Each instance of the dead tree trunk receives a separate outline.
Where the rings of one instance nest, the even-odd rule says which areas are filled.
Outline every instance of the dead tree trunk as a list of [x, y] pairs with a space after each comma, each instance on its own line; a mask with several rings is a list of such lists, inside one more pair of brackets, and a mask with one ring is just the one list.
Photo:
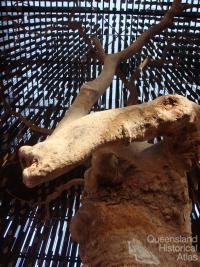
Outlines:
[[[102, 73], [94, 80], [83, 85], [78, 96], [65, 116], [53, 133], [45, 141], [32, 146], [22, 146], [19, 151], [19, 156], [23, 171], [23, 181], [29, 188], [53, 179], [77, 166], [92, 156], [91, 166], [85, 174], [85, 181], [83, 197], [83, 204], [73, 220], [71, 227], [72, 236], [80, 245], [82, 259], [86, 266], [144, 266], [148, 265], [173, 266], [199, 266], [197, 253], [191, 246], [191, 227], [189, 217], [191, 206], [188, 191], [186, 173], [199, 158], [199, 133], [200, 111], [199, 106], [183, 97], [176, 95], [163, 96], [151, 102], [119, 109], [105, 111], [87, 115], [94, 104], [110, 84], [115, 74], [123, 76], [118, 68], [120, 62], [139, 52], [144, 44], [148, 42], [153, 36], [172, 25], [174, 16], [190, 7], [176, 0], [161, 21], [142, 34], [134, 43], [122, 51], [112, 55], [106, 55], [97, 39], [93, 39], [100, 61], [105, 65]], [[146, 141], [162, 135], [162, 142], [150, 146]], [[131, 99], [131, 103], [135, 103], [135, 99]], [[132, 98], [138, 94], [131, 94]]]
[[192, 247], [190, 215], [191, 209], [191, 201], [188, 195], [188, 189], [186, 171], [190, 164], [186, 154], [181, 152], [166, 141], [157, 144], [153, 145], [146, 143], [138, 143], [128, 146], [113, 147], [101, 149], [93, 154], [92, 165], [85, 175], [85, 179], [84, 196], [82, 202], [82, 206], [77, 213], [72, 221], [71, 228], [72, 237], [80, 244], [80, 254], [85, 266], [146, 266], [153, 265], [174, 267], [172, 266], [199, 266], [198, 256], [196, 252], [196, 248]]
[[[91, 168], [85, 173], [85, 180], [83, 204], [72, 222], [71, 229], [72, 237], [80, 244], [82, 261], [89, 266], [138, 266], [138, 264], [154, 264], [164, 266], [175, 266], [175, 264], [182, 264], [179, 266], [197, 266], [198, 257], [190, 242], [191, 232], [190, 218], [191, 204], [188, 194], [188, 189], [186, 173], [199, 158], [199, 135], [200, 107], [196, 104], [181, 96], [175, 95], [167, 95], [159, 98], [151, 102], [126, 108], [95, 113], [71, 122], [65, 130], [61, 131], [45, 141], [34, 146], [21, 148], [20, 153], [22, 164], [27, 164], [23, 174], [25, 183], [31, 187], [42, 182], [53, 178], [65, 172], [84, 161], [92, 154], [92, 161]], [[143, 142], [161, 135], [164, 139], [161, 143], [153, 145]], [[161, 237], [160, 243], [155, 241]], [[176, 239], [183, 237], [183, 241]]]

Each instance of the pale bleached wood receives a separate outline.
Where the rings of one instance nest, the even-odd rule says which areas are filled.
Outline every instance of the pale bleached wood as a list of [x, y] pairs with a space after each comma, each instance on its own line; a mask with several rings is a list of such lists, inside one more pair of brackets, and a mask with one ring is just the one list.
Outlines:
[[[119, 63], [127, 59], [140, 52], [143, 46], [148, 43], [149, 40], [164, 30], [173, 25], [173, 20], [176, 15], [182, 12], [192, 6], [187, 4], [182, 4], [180, 0], [175, 0], [170, 8], [161, 20], [160, 23], [152, 25], [149, 29], [141, 34], [130, 46], [119, 52], [114, 54], [110, 54], [106, 55], [98, 39], [93, 37], [93, 42], [98, 51], [100, 61], [104, 63], [104, 67], [101, 73], [95, 80], [87, 82], [81, 86], [80, 92], [77, 96], [74, 102], [66, 113], [66, 114], [56, 128], [53, 134], [61, 129], [65, 123], [68, 123], [85, 115], [89, 113], [92, 107], [99, 98], [106, 90], [110, 85], [116, 72]], [[120, 72], [120, 70], [117, 71]]]
[[[30, 187], [35, 186], [45, 181], [53, 179], [81, 163], [99, 146], [116, 140], [122, 142], [127, 142], [127, 137], [130, 141], [137, 141], [139, 137], [134, 137], [134, 135], [143, 135], [138, 126], [143, 128], [152, 128], [155, 123], [158, 128], [162, 126], [162, 122], [159, 126], [159, 120], [152, 120], [152, 125], [142, 114], [145, 114], [146, 104], [135, 107], [130, 107], [130, 112], [126, 109], [113, 110], [106, 113], [94, 114], [81, 118], [89, 113], [91, 108], [111, 83], [115, 74], [119, 63], [139, 52], [143, 45], [147, 43], [153, 36], [172, 25], [174, 17], [181, 12], [189, 7], [187, 4], [181, 4], [180, 0], [175, 0], [170, 8], [158, 24], [154, 25], [148, 30], [139, 36], [137, 40], [131, 45], [122, 51], [115, 54], [106, 55], [100, 45], [97, 39], [92, 40], [101, 53], [99, 53], [101, 60], [104, 60], [104, 67], [101, 73], [95, 80], [87, 82], [82, 86], [79, 94], [72, 105], [66, 113], [64, 117], [50, 136], [43, 142], [31, 147], [24, 146], [19, 150], [19, 155], [23, 170], [23, 176], [25, 184]], [[148, 129], [146, 129], [145, 136], [142, 140], [155, 137], [155, 134], [159, 135], [158, 131], [148, 136]], [[149, 121], [151, 121], [151, 116], [159, 119], [159, 114], [155, 113], [158, 108], [154, 107], [154, 112], [149, 114]], [[131, 112], [132, 121], [129, 120]], [[146, 127], [141, 121], [146, 122]], [[118, 116], [124, 120], [117, 119]], [[112, 123], [116, 120], [116, 125]], [[156, 104], [148, 104], [153, 106]]]
[[191, 135], [194, 129], [198, 133], [197, 129], [200, 117], [200, 109], [198, 105], [181, 96], [175, 95], [169, 95], [160, 97], [153, 101], [120, 109], [109, 110], [90, 114], [65, 125], [44, 141], [33, 146], [24, 146], [20, 148], [19, 155], [23, 169], [23, 179], [25, 184], [29, 187], [33, 187], [46, 181], [51, 180], [67, 172], [76, 166], [82, 163], [97, 149], [102, 146], [113, 144], [117, 145], [122, 144], [128, 144], [137, 141], [144, 141], [152, 139], [157, 136], [174, 136], [174, 142], [180, 140], [180, 136], [185, 136], [190, 135], [191, 141], [194, 141]]

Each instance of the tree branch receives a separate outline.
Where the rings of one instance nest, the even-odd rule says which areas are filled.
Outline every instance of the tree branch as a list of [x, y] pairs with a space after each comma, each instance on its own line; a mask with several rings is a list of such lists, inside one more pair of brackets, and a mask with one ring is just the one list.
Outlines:
[[47, 198], [43, 201], [38, 202], [33, 205], [49, 205], [50, 203], [51, 202], [59, 197], [62, 193], [64, 191], [68, 190], [74, 186], [83, 186], [84, 184], [84, 179], [82, 178], [74, 178], [74, 179], [66, 183], [61, 185], [56, 188], [55, 187], [55, 191], [47, 196]]
[[152, 25], [150, 28], [139, 36], [134, 43], [122, 51], [118, 53], [117, 54], [119, 58], [118, 59], [120, 62], [125, 60], [129, 58], [140, 51], [144, 45], [145, 44], [153, 37], [169, 27], [173, 25], [173, 20], [175, 16], [187, 9], [191, 7], [191, 5], [187, 4], [183, 4], [182, 5], [181, 0], [174, 0], [170, 9], [169, 9], [161, 20], [160, 23]]
[[51, 180], [70, 170], [88, 158], [94, 150], [103, 145], [110, 143], [129, 143], [133, 141], [139, 141], [148, 140], [161, 135], [170, 135], [177, 127], [177, 133], [184, 125], [185, 127], [189, 124], [188, 117], [193, 123], [193, 117], [197, 117], [192, 103], [179, 96], [166, 96], [147, 104], [103, 112], [100, 112], [86, 116], [99, 97], [103, 94], [112, 81], [120, 62], [132, 56], [136, 53], [154, 36], [159, 33], [164, 29], [172, 25], [174, 16], [186, 9], [189, 5], [181, 4], [180, 0], [175, 0], [171, 8], [167, 12], [159, 24], [154, 25], [140, 36], [134, 43], [119, 53], [106, 55], [97, 39], [92, 40], [100, 52], [99, 57], [104, 63], [104, 67], [101, 73], [95, 80], [87, 82], [81, 87], [79, 94], [66, 114], [52, 134], [43, 142], [39, 143], [32, 147], [26, 146], [20, 148], [19, 156], [23, 170], [23, 179], [25, 184], [29, 187], [33, 187], [46, 181]]
[[130, 80], [127, 85], [126, 87], [127, 87], [130, 93], [129, 100], [128, 98], [127, 104], [128, 106], [137, 104], [138, 95], [138, 91], [135, 84], [135, 81], [139, 79], [140, 75], [140, 73], [145, 70], [150, 61], [150, 59], [148, 56], [133, 72], [131, 76]]
[[40, 134], [50, 135], [53, 131], [53, 129], [43, 128], [37, 126], [33, 123], [28, 120], [23, 116], [19, 113], [11, 110], [8, 110], [7, 113], [20, 119], [21, 122], [25, 124], [28, 128], [35, 132], [42, 133]]
[[105, 55], [100, 43], [97, 38], [93, 38], [93, 42], [96, 46], [99, 52], [99, 57], [102, 62], [104, 59], [104, 67], [101, 73], [95, 80], [87, 82], [81, 87], [80, 92], [72, 105], [69, 109], [64, 117], [58, 125], [56, 129], [53, 133], [53, 135], [61, 129], [66, 122], [69, 123], [76, 119], [80, 118], [88, 114], [92, 107], [98, 99], [105, 91], [111, 83], [116, 72], [117, 67], [121, 61], [127, 60], [129, 58], [140, 51], [143, 46], [153, 37], [158, 34], [165, 29], [169, 27], [173, 24], [173, 20], [176, 15], [192, 6], [187, 4], [182, 4], [180, 0], [174, 0], [172, 6], [166, 13], [159, 23], [152, 26], [146, 31], [139, 36], [134, 43], [125, 49], [118, 53]]
[[144, 72], [147, 68], [148, 67], [159, 68], [163, 66], [165, 64], [175, 64], [175, 66], [177, 65], [178, 61], [177, 59], [171, 60], [166, 60], [167, 54], [170, 48], [170, 43], [168, 43], [164, 49], [160, 58], [153, 60], [149, 57], [145, 58], [145, 60], [134, 70], [132, 74], [129, 82], [128, 82], [125, 77], [126, 82], [125, 87], [129, 90], [130, 94], [129, 98], [127, 102], [127, 105], [134, 105], [138, 103], [138, 88], [137, 88], [135, 83], [140, 77], [141, 72]]
[[5, 110], [5, 114], [4, 116], [8, 115], [16, 117], [30, 129], [35, 132], [36, 132], [47, 135], [51, 134], [53, 131], [52, 129], [42, 128], [37, 126], [33, 123], [31, 122], [19, 113], [15, 111], [12, 110], [12, 109], [5, 99], [6, 98], [4, 94], [3, 93], [2, 100], [2, 101], [4, 105]]
[[200, 115], [200, 109], [198, 105], [181, 96], [175, 95], [161, 96], [151, 102], [119, 109], [104, 111], [91, 114], [73, 122], [64, 127], [51, 138], [51, 136], [43, 142], [39, 143], [32, 147], [26, 146], [21, 147], [19, 151], [19, 155], [23, 169], [23, 181], [29, 187], [33, 187], [46, 181], [51, 180], [69, 171], [84, 161], [97, 149], [102, 146], [110, 144], [127, 144], [136, 141], [144, 141], [152, 139], [158, 136], [176, 136], [179, 140], [181, 136], [190, 135], [190, 140], [192, 140], [192, 134], [198, 126]]

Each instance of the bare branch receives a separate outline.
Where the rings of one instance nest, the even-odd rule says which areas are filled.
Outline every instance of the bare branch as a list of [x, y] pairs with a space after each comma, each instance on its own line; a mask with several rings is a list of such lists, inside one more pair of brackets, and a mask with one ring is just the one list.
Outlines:
[[59, 131], [63, 126], [66, 122], [71, 122], [74, 120], [86, 115], [90, 111], [92, 107], [98, 99], [105, 91], [111, 83], [115, 74], [119, 63], [129, 58], [140, 51], [143, 46], [153, 37], [165, 29], [169, 27], [173, 24], [173, 20], [176, 15], [190, 7], [192, 5], [182, 4], [180, 0], [174, 0], [172, 6], [166, 13], [159, 23], [154, 25], [149, 29], [140, 35], [136, 41], [131, 45], [122, 51], [115, 54], [105, 55], [100, 43], [97, 38], [93, 38], [93, 42], [98, 50], [101, 63], [104, 59], [104, 67], [100, 75], [94, 80], [86, 83], [81, 87], [80, 92], [76, 99], [68, 111], [63, 119], [58, 125], [56, 129], [53, 134]]
[[[110, 143], [129, 143], [133, 141], [141, 141], [150, 139], [160, 135], [171, 135], [175, 128], [178, 132], [184, 125], [186, 128], [189, 121], [193, 122], [194, 116], [196, 119], [196, 106], [190, 102], [179, 96], [166, 96], [147, 104], [143, 104], [139, 106], [134, 106], [122, 109], [100, 112], [86, 116], [90, 111], [92, 107], [98, 99], [110, 85], [116, 72], [120, 62], [132, 56], [136, 53], [154, 36], [163, 30], [172, 25], [174, 16], [186, 9], [189, 5], [181, 4], [180, 0], [175, 0], [171, 8], [167, 12], [159, 24], [154, 25], [140, 36], [134, 43], [119, 53], [106, 55], [103, 50], [98, 39], [93, 38], [93, 42], [99, 52], [98, 56], [103, 63], [104, 60], [104, 67], [101, 73], [95, 80], [87, 82], [81, 87], [79, 94], [70, 108], [50, 137], [44, 141], [32, 147], [26, 146], [20, 148], [19, 156], [23, 170], [23, 179], [25, 184], [29, 187], [33, 187], [46, 181], [51, 180], [65, 173], [84, 161], [90, 156], [92, 152], [100, 146]], [[145, 60], [139, 68], [139, 72], [146, 66], [147, 62]], [[117, 71], [120, 76], [124, 78], [123, 73]]]
[[43, 201], [38, 202], [33, 205], [35, 206], [39, 206], [44, 205], [45, 207], [45, 219], [48, 220], [50, 219], [50, 213], [49, 206], [50, 202], [51, 202], [56, 199], [61, 195], [63, 191], [68, 190], [72, 187], [75, 186], [83, 186], [84, 184], [84, 179], [80, 178], [76, 178], [72, 180], [66, 183], [67, 184], [62, 184], [61, 186], [57, 187], [53, 193], [48, 195], [46, 199]]
[[6, 116], [8, 115], [16, 117], [30, 129], [35, 132], [42, 133], [40, 134], [50, 135], [53, 131], [53, 129], [42, 128], [37, 126], [33, 123], [31, 122], [19, 113], [15, 111], [12, 110], [12, 109], [5, 99], [7, 98], [3, 95], [2, 100], [3, 103], [6, 111], [4, 116]]
[[145, 70], [150, 61], [150, 59], [148, 56], [133, 72], [131, 76], [130, 80], [126, 87], [129, 89], [130, 95], [128, 100], [127, 103], [128, 106], [137, 104], [138, 95], [138, 91], [136, 87], [135, 82], [136, 81], [139, 79], [140, 75], [140, 73]]
[[74, 179], [66, 183], [59, 186], [60, 187], [55, 188], [55, 191], [47, 196], [47, 198], [43, 201], [41, 201], [34, 204], [37, 205], [49, 205], [50, 203], [51, 202], [59, 197], [62, 193], [63, 192], [67, 190], [68, 190], [74, 186], [83, 186], [84, 184], [84, 179], [80, 178], [74, 178]]
[[67, 125], [43, 142], [39, 143], [32, 147], [26, 146], [21, 147], [19, 151], [19, 155], [23, 169], [23, 181], [29, 187], [33, 187], [46, 181], [51, 180], [69, 171], [87, 159], [97, 148], [110, 143], [115, 144], [127, 144], [136, 141], [143, 141], [152, 139], [158, 136], [170, 136], [176, 134], [176, 136], [190, 134], [192, 139], [191, 132], [197, 127], [200, 114], [199, 106], [183, 97], [176, 95], [169, 95], [160, 97], [151, 102], [119, 109], [105, 111], [94, 113], [74, 121]]
[[163, 66], [164, 64], [168, 64], [168, 65], [173, 63], [175, 66], [177, 65], [179, 61], [175, 58], [174, 60], [166, 60], [167, 54], [170, 48], [170, 43], [168, 43], [165, 48], [164, 48], [162, 53], [161, 58], [160, 58], [153, 60], [149, 57], [148, 57], [134, 70], [132, 74], [129, 82], [125, 79], [126, 83], [124, 83], [125, 87], [129, 90], [130, 94], [129, 98], [127, 102], [127, 105], [134, 105], [138, 103], [138, 89], [135, 83], [140, 77], [141, 72], [144, 72], [148, 66], [151, 67], [159, 68]]
[[19, 113], [11, 110], [11, 109], [7, 111], [10, 115], [14, 116], [20, 119], [21, 122], [25, 124], [28, 128], [35, 132], [42, 133], [40, 134], [50, 135], [53, 131], [53, 129], [43, 128], [37, 126], [33, 123], [28, 120]]
[[118, 53], [117, 52], [119, 59], [120, 62], [125, 60], [129, 58], [140, 51], [144, 45], [145, 44], [153, 37], [169, 27], [173, 25], [173, 20], [175, 16], [187, 9], [191, 7], [191, 5], [187, 4], [183, 4], [182, 5], [181, 0], [174, 0], [172, 6], [166, 13], [159, 23], [152, 26], [146, 31], [139, 36], [134, 43], [122, 51]]
[[59, 131], [60, 131], [63, 126], [66, 122], [69, 123], [86, 115], [90, 112], [90, 110], [95, 103], [98, 99], [105, 91], [106, 89], [111, 83], [115, 74], [116, 68], [118, 64], [118, 62], [115, 55], [107, 55], [105, 59], [104, 67], [100, 75], [94, 80], [88, 82], [82, 85], [79, 95], [76, 98], [74, 102], [67, 112], [65, 116], [58, 125], [56, 129], [54, 130], [53, 135]]
[[104, 62], [106, 55], [104, 49], [103, 49], [99, 40], [97, 37], [93, 37], [91, 40], [95, 46], [95, 47], [97, 51], [97, 53], [96, 53], [98, 58], [103, 65], [104, 63]]

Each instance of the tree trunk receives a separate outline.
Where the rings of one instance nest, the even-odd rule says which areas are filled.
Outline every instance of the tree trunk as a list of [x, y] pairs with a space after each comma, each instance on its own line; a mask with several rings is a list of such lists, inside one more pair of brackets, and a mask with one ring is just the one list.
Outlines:
[[188, 195], [188, 189], [186, 171], [188, 167], [188, 163], [184, 156], [167, 142], [164, 141], [158, 144], [152, 145], [143, 142], [132, 145], [117, 148], [113, 146], [104, 148], [98, 151], [93, 155], [91, 168], [85, 173], [85, 186], [83, 195], [82, 206], [77, 213], [71, 223], [71, 232], [72, 236], [80, 245], [80, 254], [84, 264], [89, 267], [102, 266], [146, 266], [153, 265], [174, 267], [172, 266], [199, 266], [200, 262], [197, 255], [195, 246], [192, 246], [190, 215], [191, 209], [191, 202]]
[[[93, 37], [93, 43], [97, 51], [96, 56], [104, 66], [103, 70], [97, 78], [84, 84], [81, 88], [80, 92], [65, 116], [50, 136], [45, 141], [32, 146], [22, 146], [19, 151], [19, 157], [23, 171], [23, 181], [26, 186], [33, 187], [56, 178], [81, 164], [92, 156], [92, 163], [90, 169], [86, 172], [82, 206], [73, 220], [71, 226], [72, 237], [80, 244], [82, 259], [86, 266], [139, 266], [143, 265], [180, 266], [199, 266], [197, 254], [190, 241], [191, 232], [190, 217], [191, 204], [189, 199], [186, 173], [199, 158], [198, 144], [200, 113], [199, 106], [180, 96], [174, 95], [163, 96], [149, 103], [87, 115], [95, 103], [110, 85], [115, 74], [119, 76], [130, 91], [134, 88], [134, 80], [149, 61], [145, 61], [136, 69], [131, 78], [131, 83], [127, 82], [119, 67], [120, 63], [140, 52], [143, 46], [156, 35], [173, 25], [174, 17], [192, 6], [178, 0], [174, 0], [171, 6], [159, 23], [153, 25], [136, 39], [134, 43], [118, 53], [106, 55], [98, 40]], [[139, 141], [145, 141], [158, 136], [164, 136], [163, 140], [160, 144], [149, 145], [145, 142], [130, 144]], [[129, 103], [137, 103], [137, 92], [131, 91]], [[33, 130], [39, 130], [35, 126], [29, 123]], [[158, 62], [162, 64], [163, 56]], [[83, 180], [78, 179], [74, 184]], [[27, 125], [27, 121], [20, 117]], [[49, 129], [44, 131], [49, 134]], [[69, 184], [63, 187], [68, 188]]]

